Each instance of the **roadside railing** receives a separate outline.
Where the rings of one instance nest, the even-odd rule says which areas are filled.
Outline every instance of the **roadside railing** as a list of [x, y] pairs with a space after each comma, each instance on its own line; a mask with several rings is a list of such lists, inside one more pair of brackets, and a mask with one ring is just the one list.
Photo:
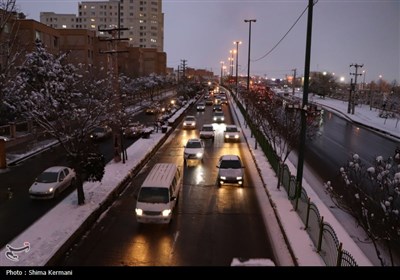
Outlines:
[[343, 249], [343, 245], [339, 240], [332, 226], [328, 223], [324, 221], [324, 217], [320, 215], [318, 208], [311, 200], [306, 191], [302, 186], [298, 200], [296, 193], [296, 177], [290, 173], [289, 167], [285, 164], [280, 164], [278, 156], [269, 143], [265, 136], [252, 121], [247, 112], [235, 94], [231, 94], [235, 101], [244, 118], [252, 132], [252, 134], [256, 139], [275, 172], [280, 176], [281, 183], [288, 195], [288, 198], [294, 206], [294, 209], [298, 214], [304, 224], [304, 229], [309, 235], [317, 251], [327, 266], [357, 266], [357, 262], [349, 252]]

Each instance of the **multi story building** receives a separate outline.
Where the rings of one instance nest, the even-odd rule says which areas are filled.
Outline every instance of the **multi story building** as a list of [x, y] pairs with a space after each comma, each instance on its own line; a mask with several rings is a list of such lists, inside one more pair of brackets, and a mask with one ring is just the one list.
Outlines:
[[130, 46], [142, 48], [155, 48], [159, 52], [163, 52], [164, 46], [164, 15], [162, 12], [162, 0], [111, 0], [107, 1], [100, 1], [90, 2], [86, 1], [78, 3], [78, 15], [64, 14], [58, 14], [51, 12], [40, 12], [40, 19], [41, 22], [54, 28], [69, 28], [86, 29], [96, 31], [97, 36], [108, 36], [101, 30], [114, 27], [119, 27], [127, 30], [120, 31], [121, 38], [128, 38]]

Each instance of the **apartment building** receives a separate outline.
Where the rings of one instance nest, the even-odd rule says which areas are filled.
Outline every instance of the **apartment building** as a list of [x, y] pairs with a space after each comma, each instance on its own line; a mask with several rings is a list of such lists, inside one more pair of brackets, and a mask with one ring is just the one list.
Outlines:
[[117, 27], [127, 29], [120, 31], [119, 37], [123, 38], [127, 38], [130, 46], [142, 48], [155, 48], [159, 52], [163, 52], [164, 46], [164, 15], [162, 12], [162, 0], [111, 0], [107, 1], [94, 1], [96, 2], [83, 1], [78, 4], [78, 15], [62, 14], [58, 14], [50, 12], [41, 12], [40, 17], [40, 22], [58, 29], [63, 28], [67, 28], [88, 29], [96, 32], [97, 36], [110, 36], [103, 30]]

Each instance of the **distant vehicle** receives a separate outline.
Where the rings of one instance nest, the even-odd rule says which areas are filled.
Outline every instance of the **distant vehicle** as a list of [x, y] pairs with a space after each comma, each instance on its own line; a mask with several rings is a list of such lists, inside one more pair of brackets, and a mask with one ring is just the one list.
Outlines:
[[235, 125], [227, 125], [225, 130], [224, 133], [224, 140], [225, 142], [230, 141], [240, 141], [240, 132], [237, 126]]
[[197, 109], [197, 111], [204, 111], [205, 110], [205, 106], [206, 106], [204, 102], [199, 102], [196, 107]]
[[206, 98], [205, 104], [208, 105], [213, 105], [213, 101], [212, 98], [208, 98], [207, 100]]
[[170, 163], [156, 163], [144, 181], [140, 189], [137, 197], [136, 208], [135, 207], [136, 218], [139, 223], [152, 223], [163, 224], [170, 223], [172, 217], [172, 213], [176, 205], [182, 184], [182, 177], [180, 169], [176, 164]]
[[187, 164], [188, 159], [189, 160], [193, 160], [202, 161], [204, 153], [204, 144], [202, 140], [197, 138], [193, 138], [188, 140], [185, 146], [184, 153], [184, 159]]
[[58, 195], [67, 188], [74, 185], [76, 180], [76, 174], [74, 170], [68, 167], [62, 166], [54, 166], [49, 168], [44, 171], [36, 178], [34, 182], [29, 189], [29, 194], [32, 199], [52, 199]]
[[107, 138], [111, 136], [112, 132], [112, 131], [111, 127], [107, 126], [99, 126], [94, 128], [90, 135], [90, 138], [94, 140], [102, 140]]
[[228, 104], [228, 103], [227, 99], [225, 95], [220, 95], [221, 104]]
[[204, 124], [201, 129], [199, 133], [200, 140], [201, 139], [210, 139], [214, 140], [215, 136], [215, 131], [212, 124]]
[[222, 107], [221, 104], [215, 104], [213, 107], [213, 111], [222, 111]]
[[193, 116], [186, 116], [183, 122], [183, 129], [195, 129], [196, 127], [196, 118]]
[[156, 114], [158, 111], [159, 110], [155, 107], [148, 107], [147, 109], [146, 107], [145, 113], [148, 114]]
[[123, 131], [123, 133], [124, 137], [129, 138], [137, 138], [141, 137], [145, 128], [146, 127], [142, 124], [138, 122], [134, 122], [136, 123], [130, 123]]
[[217, 183], [218, 187], [224, 184], [236, 184], [243, 188], [244, 180], [244, 174], [243, 169], [244, 167], [239, 156], [237, 155], [224, 155], [220, 157], [217, 167], [218, 168]]
[[225, 121], [224, 114], [222, 111], [215, 111], [213, 115], [213, 121], [219, 123], [221, 123]]

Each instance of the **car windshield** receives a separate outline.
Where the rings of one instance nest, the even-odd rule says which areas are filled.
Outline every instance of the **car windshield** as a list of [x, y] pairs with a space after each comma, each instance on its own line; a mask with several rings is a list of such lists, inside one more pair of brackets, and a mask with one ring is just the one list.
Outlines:
[[58, 173], [52, 172], [43, 172], [37, 177], [36, 182], [43, 183], [52, 183], [57, 182], [58, 177]]
[[220, 168], [226, 169], [230, 168], [235, 169], [241, 168], [241, 162], [237, 160], [222, 160], [220, 164]]
[[188, 142], [186, 146], [186, 148], [202, 148], [201, 143], [196, 141], [192, 141], [194, 142]]
[[236, 127], [226, 127], [226, 132], [237, 132], [238, 131]]
[[216, 112], [214, 115], [218, 117], [223, 116], [223, 112]]
[[138, 198], [139, 203], [140, 202], [149, 203], [167, 203], [169, 202], [169, 198], [168, 189], [164, 188], [154, 187], [144, 187], [146, 188], [141, 188]]
[[184, 120], [189, 121], [195, 121], [195, 118], [193, 117], [186, 117], [186, 119]]
[[201, 129], [204, 131], [213, 131], [213, 127], [211, 126], [205, 126]]

